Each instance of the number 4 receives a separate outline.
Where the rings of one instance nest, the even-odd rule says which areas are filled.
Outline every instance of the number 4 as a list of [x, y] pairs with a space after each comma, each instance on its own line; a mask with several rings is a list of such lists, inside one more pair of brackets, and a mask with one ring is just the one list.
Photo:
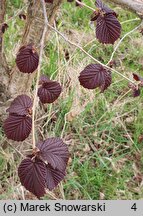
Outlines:
[[136, 203], [134, 203], [131, 208], [132, 209], [135, 211], [137, 210]]

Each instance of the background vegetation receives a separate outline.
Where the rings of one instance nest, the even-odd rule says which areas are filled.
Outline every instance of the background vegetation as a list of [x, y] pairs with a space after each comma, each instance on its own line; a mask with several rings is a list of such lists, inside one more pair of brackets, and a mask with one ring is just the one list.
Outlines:
[[[44, 109], [40, 107], [37, 113], [37, 122], [38, 130], [42, 137], [47, 138], [53, 136], [58, 136], [62, 137], [69, 147], [71, 155], [65, 180], [61, 185], [51, 193], [46, 195], [45, 199], [59, 198], [72, 199], [143, 199], [143, 99], [143, 95], [134, 99], [131, 92], [128, 87], [128, 82], [116, 74], [112, 74], [113, 78], [112, 84], [104, 94], [100, 94], [98, 89], [90, 91], [82, 88], [79, 84], [78, 80], [78, 76], [85, 66], [93, 61], [83, 53], [69, 45], [54, 32], [50, 32], [49, 41], [45, 46], [45, 54], [43, 59], [42, 72], [59, 81], [63, 86], [63, 92], [61, 97], [53, 104], [44, 106]], [[95, 37], [94, 26], [90, 24], [90, 19], [92, 12], [86, 8], [75, 7], [73, 3], [68, 3], [65, 1], [60, 10], [56, 19], [55, 26], [71, 40], [78, 43], [88, 51], [93, 56], [104, 63], [108, 62], [115, 46], [100, 44]], [[25, 144], [13, 144], [9, 140], [9, 145], [5, 150], [3, 144], [5, 139], [2, 128], [1, 127], [0, 136], [1, 145], [0, 150], [0, 199], [34, 199], [36, 198], [20, 186], [19, 180], [16, 172], [16, 167], [22, 157], [22, 154], [27, 154]], [[133, 72], [143, 75], [143, 35], [138, 31], [135, 32], [126, 37], [116, 52], [114, 60], [116, 64], [114, 67], [123, 74], [132, 79]], [[9, 64], [12, 68], [15, 64], [15, 57], [18, 50], [21, 36], [23, 32], [24, 25], [24, 21], [19, 19], [19, 17], [15, 17], [8, 23], [9, 27], [5, 34], [5, 50]], [[116, 5], [111, 5], [119, 15], [119, 19], [122, 24], [122, 36], [136, 27], [140, 23], [135, 14], [124, 10]], [[8, 4], [6, 19], [15, 14], [17, 10], [24, 7], [23, 1], [17, 0], [10, 0]], [[89, 6], [94, 7], [94, 0], [84, 0]], [[124, 22], [131, 19], [136, 19], [132, 21]], [[26, 6], [24, 10], [26, 13]]]

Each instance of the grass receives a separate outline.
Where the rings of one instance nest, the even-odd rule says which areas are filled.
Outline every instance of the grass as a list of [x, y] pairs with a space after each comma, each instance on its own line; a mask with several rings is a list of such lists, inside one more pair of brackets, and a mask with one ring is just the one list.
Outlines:
[[[46, 117], [42, 126], [43, 134], [44, 138], [52, 136], [62, 136], [69, 147], [71, 156], [67, 170], [67, 175], [62, 184], [58, 188], [54, 190], [52, 195], [46, 195], [44, 199], [51, 199], [53, 195], [59, 198], [63, 198], [63, 194], [66, 199], [143, 199], [143, 194], [142, 182], [143, 180], [143, 142], [138, 140], [143, 133], [143, 111], [142, 107], [143, 101], [142, 93], [140, 97], [133, 98], [128, 87], [128, 82], [121, 77], [115, 74], [112, 75], [113, 79], [112, 84], [104, 94], [100, 94], [98, 90], [91, 91], [83, 89], [78, 82], [78, 76], [80, 72], [87, 64], [92, 63], [92, 60], [78, 50], [68, 45], [55, 33], [51, 32], [50, 39], [45, 48], [45, 54], [43, 59], [42, 72], [59, 81], [63, 86], [63, 92], [61, 97], [54, 104], [46, 106], [47, 112]], [[91, 14], [88, 8], [76, 8], [73, 3], [64, 2], [60, 11], [57, 22], [57, 28], [66, 35], [73, 41], [80, 44], [92, 55], [104, 63], [107, 63], [113, 51], [113, 46], [106, 46], [99, 43], [95, 38], [95, 34], [89, 22]], [[17, 175], [16, 168], [21, 158], [17, 151], [25, 153], [26, 146], [20, 144], [17, 146], [9, 146], [6, 150], [0, 149], [0, 168], [1, 174], [0, 199], [22, 199], [21, 189]], [[142, 35], [137, 31], [124, 39], [123, 43], [119, 46], [114, 58], [116, 62], [116, 70], [131, 78], [133, 72], [143, 75], [143, 68]], [[21, 32], [24, 27], [24, 22], [16, 18], [9, 23], [9, 28], [5, 35], [5, 50], [11, 67], [15, 64], [14, 58], [19, 44]], [[136, 18], [136, 15], [115, 5], [111, 5], [119, 14], [119, 20], [122, 22]], [[132, 21], [122, 25], [122, 36], [136, 27], [141, 21]], [[9, 7], [7, 13], [11, 15], [12, 11], [10, 7], [17, 9], [22, 6], [21, 1], [9, 1]], [[25, 198], [34, 199], [34, 197], [25, 191]], [[84, 2], [93, 7], [94, 7], [93, 1], [85, 0]], [[65, 57], [65, 51], [68, 51], [70, 59], [68, 62]], [[3, 143], [3, 135], [1, 129], [0, 138]], [[40, 120], [36, 125], [40, 125]], [[11, 40], [8, 39], [12, 35]]]

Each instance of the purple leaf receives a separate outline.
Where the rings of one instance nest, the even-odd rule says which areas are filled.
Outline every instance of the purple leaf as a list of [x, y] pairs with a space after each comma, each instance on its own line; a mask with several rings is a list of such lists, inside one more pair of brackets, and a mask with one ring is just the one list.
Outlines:
[[2, 33], [6, 33], [5, 32], [9, 26], [8, 25], [7, 23], [4, 23], [1, 28]]
[[19, 14], [19, 18], [25, 20], [26, 20], [26, 15], [24, 14]]
[[61, 181], [63, 180], [66, 174], [65, 171], [59, 171], [58, 169], [54, 169], [49, 165], [47, 165], [46, 168], [46, 183], [47, 187], [49, 190], [53, 190], [60, 182]]
[[104, 44], [114, 44], [115, 41], [120, 37], [121, 31], [121, 26], [119, 22], [116, 17], [112, 14], [108, 14], [105, 16], [98, 16], [97, 20], [95, 21], [97, 22], [96, 29], [96, 36], [99, 41], [100, 42]]
[[30, 97], [26, 95], [20, 95], [16, 97], [13, 101], [10, 106], [7, 110], [7, 112], [12, 113], [14, 113], [18, 115], [26, 115], [31, 114], [32, 110], [32, 105], [33, 105], [32, 101]]
[[53, 4], [53, 0], [45, 0], [46, 3], [50, 3]]
[[4, 131], [8, 139], [11, 139], [15, 141], [22, 141], [26, 139], [29, 135], [31, 131], [32, 127], [32, 119], [28, 116], [22, 116], [14, 114], [10, 114], [8, 118], [5, 120], [3, 128], [4, 128]]
[[80, 73], [79, 80], [81, 85], [85, 88], [90, 89], [94, 89], [98, 87], [102, 90], [100, 91], [102, 92], [109, 87], [112, 81], [111, 74], [112, 73], [101, 65], [99, 64], [91, 64], [87, 66], [86, 66], [84, 70]]
[[46, 185], [45, 181], [46, 177], [46, 168], [45, 164], [41, 161], [37, 159], [32, 160], [31, 158], [27, 158], [23, 160], [18, 168], [18, 175], [20, 179], [21, 183], [25, 188], [31, 192], [36, 196], [39, 198], [43, 196], [45, 193], [45, 189]]
[[37, 69], [39, 61], [39, 57], [36, 51], [32, 45], [30, 43], [29, 45], [21, 47], [17, 55], [16, 59], [16, 63], [19, 70], [24, 73], [31, 73], [33, 72]]
[[100, 0], [96, 0], [95, 4], [96, 6], [97, 7], [102, 9], [104, 7], [104, 3]]
[[38, 95], [41, 102], [44, 103], [53, 103], [59, 96], [62, 90], [61, 86], [60, 85], [57, 81], [53, 81], [49, 80], [46, 81], [46, 77], [43, 77], [41, 81], [40, 79], [40, 83], [43, 82], [41, 86], [42, 87], [39, 87], [38, 91]]
[[132, 93], [133, 97], [137, 97], [140, 96], [140, 92], [141, 94], [140, 89], [132, 89]]
[[40, 155], [44, 161], [46, 161], [55, 169], [57, 169], [61, 171], [65, 170], [69, 157], [69, 154], [68, 149], [66, 145], [62, 140], [63, 139], [57, 138], [49, 138], [46, 140], [42, 143], [42, 142], [37, 145], [37, 147], [40, 151]]

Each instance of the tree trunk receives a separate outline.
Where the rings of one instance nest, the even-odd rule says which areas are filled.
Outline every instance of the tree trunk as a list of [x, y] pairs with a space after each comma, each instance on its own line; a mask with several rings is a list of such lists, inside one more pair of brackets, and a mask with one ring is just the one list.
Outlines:
[[125, 7], [130, 10], [136, 13], [139, 17], [143, 18], [143, 0], [111, 0], [110, 3], [111, 1], [113, 2], [120, 5], [124, 8]]
[[[35, 72], [31, 74], [26, 74], [19, 72], [16, 66], [10, 71], [7, 64], [5, 59], [6, 59], [3, 52], [3, 46], [2, 42], [3, 36], [2, 30], [0, 33], [0, 123], [5, 118], [5, 114], [6, 114], [5, 110], [9, 105], [10, 101], [18, 95], [23, 93], [30, 94], [31, 86], [34, 78], [36, 74], [36, 72]], [[23, 36], [21, 42], [21, 46], [26, 45], [32, 42], [32, 44], [33, 42], [35, 47], [39, 47], [42, 34], [44, 26], [44, 19], [42, 7], [40, 0], [30, 0], [29, 3], [27, 19], [25, 28]], [[60, 5], [61, 5], [62, 1], [63, 0], [54, 0], [53, 4], [47, 4], [47, 12], [49, 23], [52, 24], [54, 20]], [[6, 0], [0, 0], [0, 17], [1, 27], [4, 22], [4, 18], [6, 5]]]

